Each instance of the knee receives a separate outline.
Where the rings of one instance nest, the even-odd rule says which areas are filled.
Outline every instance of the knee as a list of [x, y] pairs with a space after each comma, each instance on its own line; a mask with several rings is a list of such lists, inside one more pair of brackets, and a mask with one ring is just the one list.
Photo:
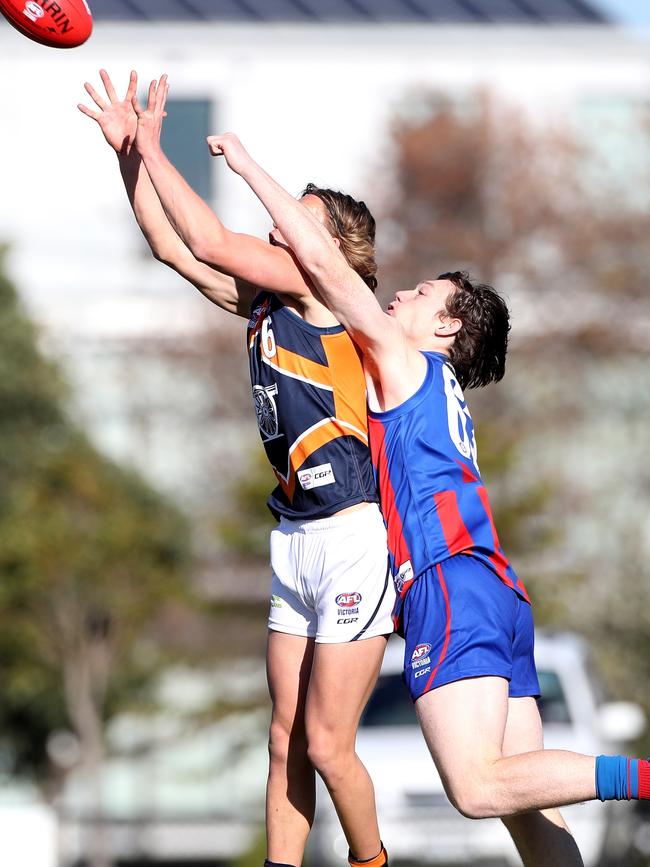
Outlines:
[[295, 725], [291, 726], [278, 719], [273, 719], [270, 726], [268, 747], [270, 760], [273, 763], [287, 764], [291, 757], [299, 753], [306, 756], [307, 748], [304, 729]]
[[448, 783], [445, 787], [447, 795], [451, 803], [465, 818], [477, 820], [496, 816], [493, 808], [487, 787], [477, 783], [471, 783], [467, 781]]
[[313, 730], [308, 733], [307, 749], [309, 760], [319, 773], [327, 780], [331, 780], [337, 776], [344, 776], [345, 768], [349, 768], [350, 753], [332, 732], [320, 730]]

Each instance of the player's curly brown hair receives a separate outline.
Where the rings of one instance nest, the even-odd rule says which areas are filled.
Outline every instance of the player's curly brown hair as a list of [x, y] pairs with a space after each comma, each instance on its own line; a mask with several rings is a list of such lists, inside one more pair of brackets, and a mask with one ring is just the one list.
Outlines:
[[375, 252], [375, 221], [365, 203], [341, 192], [319, 187], [309, 182], [300, 196], [311, 195], [316, 196], [324, 203], [328, 216], [328, 231], [340, 241], [340, 249], [349, 265], [358, 273], [374, 293], [377, 286]]
[[457, 271], [443, 273], [436, 279], [449, 281], [456, 287], [449, 294], [445, 305], [448, 315], [460, 320], [462, 325], [450, 349], [450, 359], [462, 388], [479, 387], [501, 380], [504, 374], [510, 326], [508, 306], [504, 300], [493, 287], [487, 284], [473, 283], [466, 272]]

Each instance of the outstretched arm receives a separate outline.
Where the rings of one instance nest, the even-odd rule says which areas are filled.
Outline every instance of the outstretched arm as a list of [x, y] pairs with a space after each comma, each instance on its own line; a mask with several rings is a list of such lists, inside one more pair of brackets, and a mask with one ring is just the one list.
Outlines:
[[233, 232], [227, 229], [212, 210], [192, 189], [167, 158], [160, 147], [160, 132], [168, 86], [164, 74], [158, 82], [151, 82], [146, 109], [142, 108], [134, 96], [133, 104], [137, 117], [137, 128], [135, 146], [143, 161], [166, 215], [176, 232], [196, 258], [234, 277], [263, 288], [302, 299], [308, 303], [312, 298], [311, 287], [292, 253], [285, 248], [272, 245], [253, 236]]
[[262, 201], [326, 304], [362, 349], [367, 364], [387, 366], [401, 359], [408, 350], [401, 328], [392, 318], [383, 312], [375, 296], [362, 279], [348, 264], [336, 246], [334, 240], [313, 215], [290, 195], [254, 162], [234, 135], [226, 134], [207, 138], [212, 155], [223, 155], [231, 169], [240, 175]]
[[156, 259], [165, 263], [190, 282], [210, 300], [227, 311], [248, 317], [252, 300], [258, 289], [219, 272], [197, 260], [174, 231], [166, 216], [140, 157], [133, 145], [137, 127], [137, 119], [131, 101], [136, 91], [137, 77], [135, 70], [131, 72], [128, 88], [124, 99], [120, 101], [107, 71], [99, 70], [106, 92], [108, 102], [87, 82], [85, 88], [99, 110], [94, 111], [81, 104], [77, 108], [98, 123], [107, 142], [116, 152], [124, 185], [138, 224]]

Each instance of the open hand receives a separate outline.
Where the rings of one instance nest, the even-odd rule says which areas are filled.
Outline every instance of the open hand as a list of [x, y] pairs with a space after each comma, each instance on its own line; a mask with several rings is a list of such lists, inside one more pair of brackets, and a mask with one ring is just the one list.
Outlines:
[[243, 172], [247, 166], [251, 164], [252, 160], [236, 135], [232, 133], [225, 133], [223, 134], [207, 136], [207, 141], [210, 152], [213, 156], [224, 156], [230, 169], [239, 174]]
[[134, 93], [132, 97], [132, 103], [137, 119], [137, 129], [135, 137], [135, 145], [140, 155], [144, 156], [159, 148], [163, 118], [166, 117], [165, 105], [169, 88], [167, 81], [167, 75], [163, 74], [158, 81], [153, 80], [150, 85], [148, 95], [147, 106], [143, 110]]
[[99, 73], [109, 101], [108, 103], [100, 96], [90, 83], [86, 82], [84, 88], [100, 110], [94, 111], [79, 103], [77, 108], [83, 113], [98, 123], [107, 142], [119, 154], [128, 154], [134, 141], [137, 127], [137, 118], [132, 103], [137, 87], [137, 75], [135, 71], [131, 71], [127, 92], [123, 100], [119, 100], [110, 78], [106, 70], [101, 69]]

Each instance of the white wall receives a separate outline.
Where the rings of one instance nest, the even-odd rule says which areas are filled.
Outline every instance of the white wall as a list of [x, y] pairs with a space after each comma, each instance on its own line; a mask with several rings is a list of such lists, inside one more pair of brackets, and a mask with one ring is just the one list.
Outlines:
[[[14, 241], [13, 269], [40, 317], [56, 326], [95, 330], [113, 320], [108, 309], [99, 317], [88, 308], [104, 293], [156, 292], [180, 285], [177, 279], [142, 258], [113, 157], [93, 123], [76, 111], [76, 102], [88, 100], [82, 86], [85, 79], [98, 83], [97, 67], [106, 66], [123, 90], [130, 67], [137, 67], [143, 83], [166, 70], [175, 96], [206, 95], [216, 102], [220, 129], [237, 131], [252, 152], [290, 189], [297, 192], [307, 179], [352, 190], [376, 205], [389, 186], [384, 172], [377, 169], [386, 159], [386, 122], [410, 87], [425, 84], [460, 96], [486, 84], [508, 99], [521, 100], [529, 111], [554, 121], [580, 97], [591, 94], [648, 94], [650, 67], [647, 48], [612, 30], [465, 28], [385, 26], [342, 28], [329, 26], [123, 25], [99, 25], [86, 46], [65, 52], [33, 44], [8, 27], [0, 28], [0, 73], [3, 83], [0, 236]], [[240, 180], [218, 167], [219, 212], [233, 228], [264, 233], [268, 221]]]
[[[608, 96], [645, 99], [650, 90], [650, 58], [648, 46], [612, 29], [536, 29], [369, 26], [344, 28], [328, 26], [99, 25], [87, 45], [65, 52], [33, 44], [9, 27], [0, 27], [0, 65], [2, 134], [0, 236], [14, 242], [10, 266], [53, 351], [64, 359], [74, 383], [80, 416], [101, 446], [117, 459], [133, 461], [159, 483], [196, 498], [196, 478], [214, 479], [214, 460], [223, 462], [234, 434], [227, 424], [204, 431], [170, 383], [164, 396], [159, 390], [134, 394], [139, 379], [131, 377], [132, 394], [117, 386], [116, 372], [143, 367], [135, 349], [138, 336], [191, 333], [198, 319], [219, 328], [227, 319], [166, 268], [146, 257], [120, 182], [115, 158], [94, 123], [76, 110], [77, 102], [91, 103], [82, 87], [85, 79], [97, 84], [100, 65], [111, 71], [119, 92], [124, 92], [130, 68], [137, 67], [144, 90], [150, 78], [168, 72], [172, 95], [213, 99], [220, 131], [237, 131], [252, 153], [288, 188], [297, 193], [308, 180], [349, 190], [376, 209], [390, 192], [390, 154], [386, 127], [410, 90], [424, 84], [461, 99], [486, 85], [508, 100], [516, 100], [541, 123], [559, 123], [582, 98]], [[217, 210], [231, 228], [265, 234], [268, 217], [242, 182], [215, 159]], [[242, 452], [254, 447], [256, 432], [252, 422], [237, 440]], [[152, 410], [165, 401], [178, 426], [177, 433]], [[227, 475], [222, 472], [209, 498], [218, 500]], [[146, 435], [132, 417], [146, 418]], [[197, 455], [189, 457], [187, 443], [191, 442]]]
[[58, 860], [57, 853], [57, 827], [55, 814], [50, 808], [37, 804], [27, 804], [12, 806], [4, 805], [0, 806], [0, 834], [2, 857], [2, 863], [12, 867], [57, 867]]

